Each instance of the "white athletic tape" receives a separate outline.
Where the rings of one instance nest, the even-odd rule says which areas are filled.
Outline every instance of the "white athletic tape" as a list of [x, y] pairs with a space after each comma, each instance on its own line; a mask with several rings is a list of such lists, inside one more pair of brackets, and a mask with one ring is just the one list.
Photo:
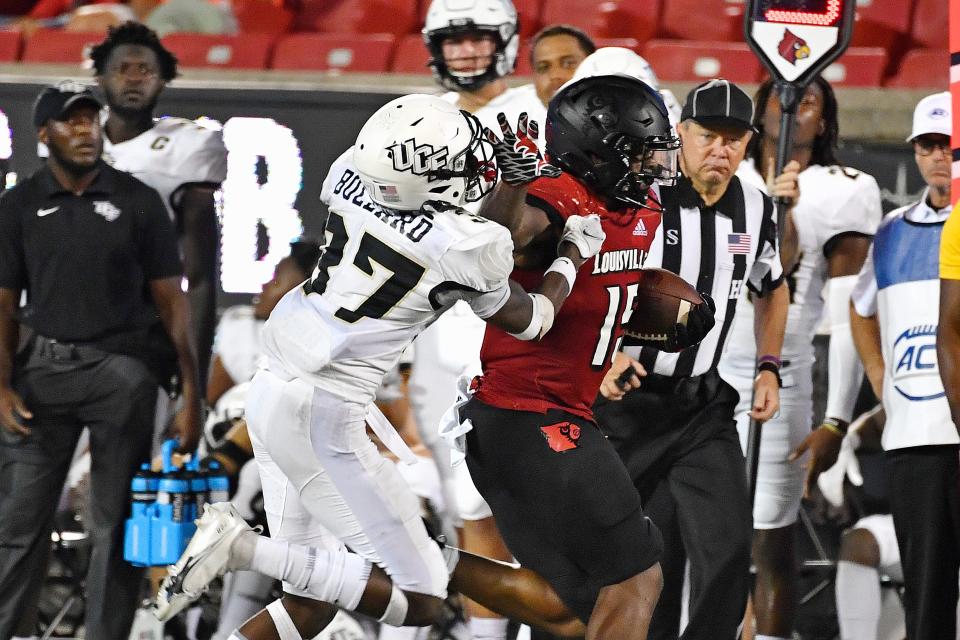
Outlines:
[[[385, 611], [378, 621], [382, 623], [397, 627], [403, 626], [407, 614], [408, 606], [408, 602], [404, 593], [395, 585], [392, 588], [391, 596]], [[280, 640], [287, 640], [283, 638]]]
[[288, 613], [279, 598], [267, 605], [266, 609], [273, 621], [278, 633], [280, 640], [303, 640], [303, 639]]

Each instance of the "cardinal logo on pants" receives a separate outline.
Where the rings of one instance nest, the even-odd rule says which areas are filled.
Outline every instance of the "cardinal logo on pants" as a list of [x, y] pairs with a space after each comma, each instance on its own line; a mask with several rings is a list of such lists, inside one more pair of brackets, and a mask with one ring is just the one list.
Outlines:
[[549, 447], [556, 452], [564, 452], [568, 450], [577, 448], [580, 435], [580, 427], [570, 422], [563, 422], [541, 427], [541, 431], [545, 438]]

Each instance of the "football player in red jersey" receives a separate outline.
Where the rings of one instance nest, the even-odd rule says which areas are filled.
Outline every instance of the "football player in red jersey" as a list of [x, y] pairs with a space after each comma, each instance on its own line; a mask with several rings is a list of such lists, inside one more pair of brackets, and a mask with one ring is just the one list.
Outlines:
[[[556, 233], [569, 215], [599, 213], [606, 238], [602, 251], [578, 273], [572, 269], [566, 276], [576, 283], [550, 334], [537, 341], [521, 342], [498, 330], [488, 328], [481, 354], [484, 374], [474, 382], [472, 398], [456, 410], [465, 435], [467, 464], [478, 489], [489, 504], [508, 547], [521, 564], [546, 578], [568, 609], [586, 624], [586, 638], [644, 638], [661, 586], [659, 531], [642, 512], [638, 495], [620, 459], [594, 423], [591, 407], [601, 380], [619, 344], [622, 324], [631, 315], [641, 267], [660, 221], [659, 206], [650, 189], [659, 183], [668, 184], [675, 180], [678, 140], [671, 132], [666, 109], [659, 95], [644, 83], [625, 76], [597, 76], [578, 81], [561, 90], [549, 106], [546, 134], [548, 159], [566, 171], [558, 179], [538, 179], [535, 163], [526, 162], [536, 153], [522, 119], [515, 138], [504, 126], [505, 140], [494, 143], [516, 149], [518, 162], [506, 162], [497, 154], [503, 182], [481, 212], [511, 229], [516, 253], [512, 278], [527, 287], [542, 279], [544, 266], [552, 262]], [[707, 302], [694, 310], [708, 331], [712, 314]], [[471, 595], [454, 572], [454, 584]]]

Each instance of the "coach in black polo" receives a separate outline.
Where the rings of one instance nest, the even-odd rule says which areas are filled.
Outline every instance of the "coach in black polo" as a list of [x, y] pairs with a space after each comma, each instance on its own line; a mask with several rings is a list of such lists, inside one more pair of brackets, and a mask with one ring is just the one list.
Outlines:
[[[39, 138], [51, 151], [42, 169], [0, 197], [0, 639], [14, 635], [19, 620], [36, 606], [53, 516], [72, 455], [83, 427], [89, 428], [92, 463], [89, 534], [93, 546], [86, 581], [86, 637], [98, 640], [126, 640], [139, 596], [141, 572], [122, 559], [123, 524], [127, 513], [129, 483], [138, 465], [149, 457], [158, 384], [166, 381], [164, 371], [179, 367], [185, 406], [174, 422], [184, 449], [194, 449], [199, 435], [200, 405], [196, 359], [188, 337], [189, 313], [181, 288], [182, 270], [175, 233], [159, 195], [140, 181], [101, 162], [100, 102], [88, 91], [72, 82], [45, 89], [34, 104], [34, 119]], [[22, 290], [27, 292], [26, 306], [19, 308]]]
[[[679, 353], [665, 353], [649, 347], [626, 346], [602, 384], [603, 395], [594, 410], [598, 421], [623, 459], [640, 492], [646, 513], [664, 533], [664, 551], [661, 561], [665, 582], [650, 630], [650, 639], [677, 638], [685, 558], [690, 560], [691, 596], [689, 622], [682, 639], [735, 638], [748, 594], [752, 521], [743, 456], [734, 419], [738, 392], [718, 376], [717, 368], [742, 287], [749, 287], [755, 297], [757, 353], [767, 356], [755, 383], [754, 417], [763, 422], [775, 413], [779, 405], [778, 363], [788, 307], [788, 295], [777, 247], [776, 217], [771, 199], [734, 176], [752, 134], [753, 101], [739, 87], [724, 80], [712, 80], [689, 93], [678, 129], [682, 144], [681, 163], [682, 176], [675, 187], [661, 187], [662, 224], [645, 266], [663, 267], [679, 275], [716, 301], [716, 325], [700, 343]], [[775, 193], [796, 194], [796, 171], [782, 175]], [[614, 381], [631, 364], [641, 374], [629, 383], [626, 395]]]

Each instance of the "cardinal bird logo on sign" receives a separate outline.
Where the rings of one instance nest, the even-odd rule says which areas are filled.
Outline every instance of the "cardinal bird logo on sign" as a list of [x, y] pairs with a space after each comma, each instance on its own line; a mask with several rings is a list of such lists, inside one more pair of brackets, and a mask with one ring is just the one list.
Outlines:
[[796, 64], [798, 60], [804, 59], [810, 56], [810, 48], [805, 40], [792, 32], [785, 28], [783, 37], [778, 46], [779, 54], [786, 60], [792, 64]]

